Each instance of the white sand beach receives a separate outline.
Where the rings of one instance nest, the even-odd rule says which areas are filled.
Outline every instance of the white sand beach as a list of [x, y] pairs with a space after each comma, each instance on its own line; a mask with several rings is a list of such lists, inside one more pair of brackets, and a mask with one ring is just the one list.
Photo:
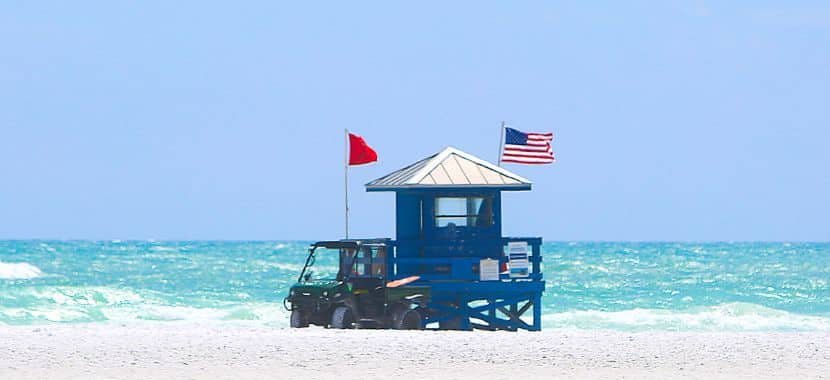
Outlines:
[[830, 378], [830, 333], [680, 333], [662, 332], [628, 333], [604, 331], [484, 332], [461, 332], [343, 331], [314, 328], [298, 330], [227, 324], [199, 325], [191, 323], [150, 323], [129, 326], [97, 324], [0, 327], [0, 379], [261, 379], [365, 379], [394, 377], [428, 379], [512, 379], [524, 376], [531, 378], [655, 379], [674, 378], [817, 379]]

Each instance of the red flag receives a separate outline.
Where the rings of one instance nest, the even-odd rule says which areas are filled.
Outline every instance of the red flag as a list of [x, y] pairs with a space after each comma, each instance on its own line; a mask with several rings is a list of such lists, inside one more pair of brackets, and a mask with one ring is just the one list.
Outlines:
[[377, 154], [365, 141], [362, 137], [352, 133], [348, 133], [349, 141], [349, 165], [362, 165], [377, 161]]

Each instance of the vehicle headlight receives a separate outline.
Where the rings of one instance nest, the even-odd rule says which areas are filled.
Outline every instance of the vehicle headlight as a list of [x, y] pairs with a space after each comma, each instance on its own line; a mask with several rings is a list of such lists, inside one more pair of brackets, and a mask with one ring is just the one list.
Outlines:
[[291, 290], [290, 290], [289, 294], [290, 296], [294, 296], [295, 292], [293, 289]]
[[323, 297], [328, 297], [328, 293], [327, 291], [323, 291], [322, 294]]

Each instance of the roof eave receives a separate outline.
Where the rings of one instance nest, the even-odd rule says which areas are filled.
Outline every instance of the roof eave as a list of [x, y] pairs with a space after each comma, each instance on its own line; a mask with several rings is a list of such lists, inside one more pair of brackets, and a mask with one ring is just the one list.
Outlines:
[[407, 185], [385, 186], [382, 185], [378, 186], [367, 184], [365, 186], [367, 192], [395, 191], [408, 190], [455, 190], [478, 189], [492, 189], [506, 191], [520, 191], [531, 190], [531, 183], [520, 183], [518, 184], [494, 184], [484, 185], [480, 184], [468, 185], [425, 185], [419, 184]]

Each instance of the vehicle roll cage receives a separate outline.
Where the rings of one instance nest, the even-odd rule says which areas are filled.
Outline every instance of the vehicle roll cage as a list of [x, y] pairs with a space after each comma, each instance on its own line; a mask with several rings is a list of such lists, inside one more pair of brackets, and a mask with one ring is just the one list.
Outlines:
[[[316, 260], [316, 251], [318, 248], [335, 249], [352, 249], [356, 252], [352, 257], [351, 262], [348, 266], [348, 268], [354, 268], [356, 262], [358, 257], [357, 250], [363, 247], [387, 247], [387, 244], [379, 243], [363, 243], [351, 241], [322, 241], [312, 244], [309, 248], [309, 255], [308, 255], [302, 270], [298, 278], [297, 282], [303, 282], [304, 277], [309, 267], [313, 266]], [[349, 279], [351, 270], [341, 274], [342, 269], [338, 271], [337, 280], [345, 282]]]

